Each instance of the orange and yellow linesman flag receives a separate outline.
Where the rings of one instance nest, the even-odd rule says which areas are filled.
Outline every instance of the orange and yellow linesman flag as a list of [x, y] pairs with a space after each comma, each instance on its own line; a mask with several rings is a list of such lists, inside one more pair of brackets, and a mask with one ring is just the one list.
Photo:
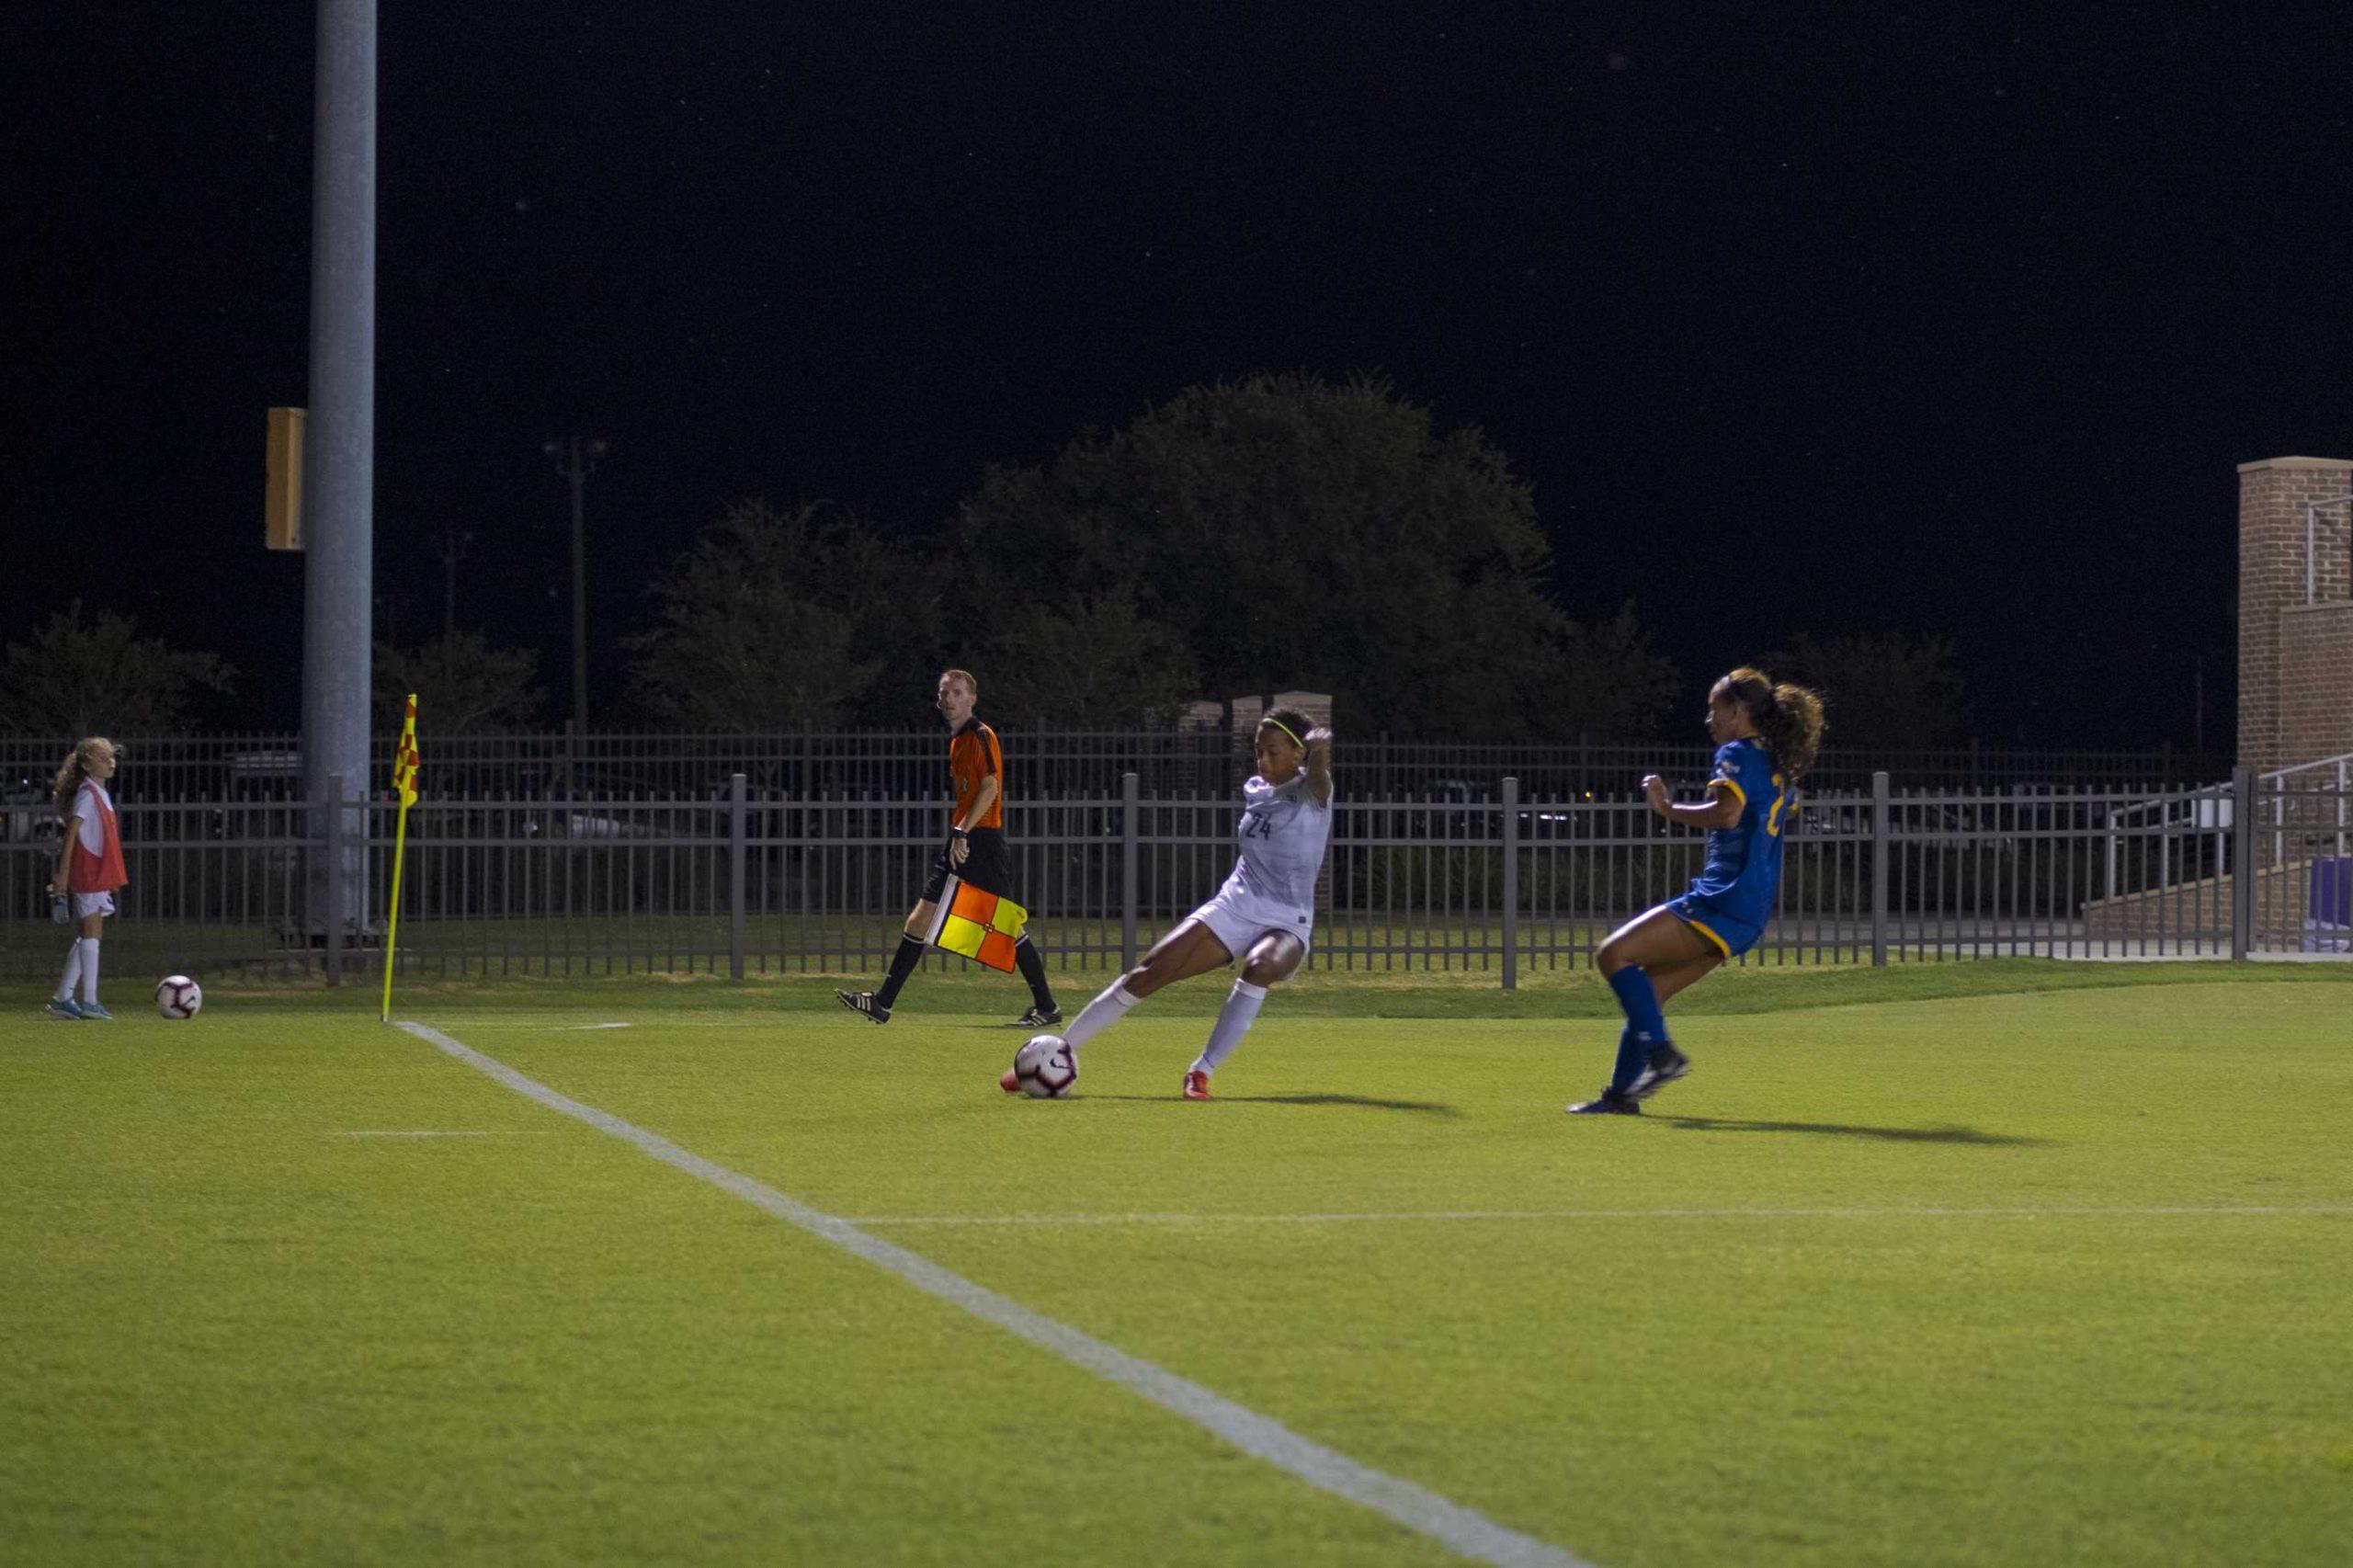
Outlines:
[[417, 801], [415, 783], [419, 762], [415, 733], [417, 700], [414, 693], [406, 698], [403, 727], [393, 762], [392, 783], [399, 803], [384, 959], [381, 1021], [390, 1022], [390, 1005], [395, 957], [402, 873], [404, 858], [405, 824], [409, 808]]
[[1015, 949], [1026, 924], [1027, 911], [1010, 899], [972, 887], [951, 876], [945, 884], [927, 940], [941, 950], [964, 956], [992, 969], [1010, 972], [1016, 968]]

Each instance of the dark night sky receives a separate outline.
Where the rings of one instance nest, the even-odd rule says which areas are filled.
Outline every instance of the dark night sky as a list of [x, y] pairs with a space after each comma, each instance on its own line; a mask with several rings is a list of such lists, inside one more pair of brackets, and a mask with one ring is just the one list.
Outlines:
[[[1955, 637], [1990, 740], [2136, 745], [2190, 740], [2192, 667], [2202, 661], [2216, 739], [2232, 657], [2234, 463], [2281, 453], [2352, 456], [2347, 100], [2341, 40], [2235, 8], [1749, 6], [1408, 7], [483, 3], [384, 6], [381, 159], [377, 591], [404, 641], [438, 627], [442, 528], [472, 529], [458, 619], [542, 651], [550, 691], [565, 682], [564, 494], [540, 443], [575, 427], [614, 444], [590, 491], [597, 686], [615, 689], [618, 636], [644, 623], [646, 577], [734, 496], [833, 497], [909, 530], [939, 520], [988, 461], [1042, 460], [1082, 426], [1113, 427], [1188, 383], [1259, 369], [1381, 370], [1448, 424], [1480, 425], [1534, 484], [1567, 608], [1591, 615], [1633, 595], [1665, 650], [1698, 677], [1801, 630], [1940, 632]], [[275, 4], [16, 7], [4, 25], [11, 349], [0, 369], [9, 557], [0, 614], [13, 632], [77, 594], [239, 665], [244, 725], [296, 720], [301, 564], [259, 544], [263, 409], [305, 398], [312, 10]]]

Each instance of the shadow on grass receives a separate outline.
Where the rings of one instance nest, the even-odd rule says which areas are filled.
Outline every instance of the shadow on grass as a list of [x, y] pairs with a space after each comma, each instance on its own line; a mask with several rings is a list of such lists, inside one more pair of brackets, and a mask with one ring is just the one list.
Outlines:
[[1700, 1117], [1661, 1117], [1655, 1120], [1685, 1131], [1789, 1133], [1857, 1138], [1900, 1142], [1943, 1143], [1981, 1146], [2027, 1146], [2046, 1143], [2048, 1140], [1995, 1133], [1961, 1126], [1911, 1128], [1774, 1120], [1746, 1120]]
[[[1317, 1107], [1343, 1107], [1411, 1112], [1453, 1118], [1461, 1115], [1456, 1108], [1444, 1103], [1390, 1099], [1348, 1095], [1322, 1093], [1256, 1096], [1215, 1095], [1210, 1103], [1258, 1104]], [[1104, 1100], [1154, 1102], [1178, 1099], [1175, 1094], [1165, 1096], [1088, 1094], [1086, 1097]]]

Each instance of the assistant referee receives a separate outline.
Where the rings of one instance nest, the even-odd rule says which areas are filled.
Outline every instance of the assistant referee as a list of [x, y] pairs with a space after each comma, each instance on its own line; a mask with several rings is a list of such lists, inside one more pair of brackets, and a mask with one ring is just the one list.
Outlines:
[[[968, 670], [951, 668], [939, 675], [936, 706], [949, 728], [949, 769], [955, 804], [949, 842], [934, 864], [917, 905], [909, 913], [882, 989], [873, 993], [835, 992], [839, 1002], [878, 1024], [887, 1023], [900, 992], [924, 955], [926, 936], [950, 874], [983, 891], [1021, 902], [1013, 890], [1012, 858], [1003, 831], [1004, 759], [995, 733], [975, 714], [977, 681]], [[1025, 931], [1016, 946], [1017, 965], [1032, 992], [1033, 1006], [1017, 1021], [1024, 1026], [1051, 1027], [1063, 1021], [1040, 958]]]

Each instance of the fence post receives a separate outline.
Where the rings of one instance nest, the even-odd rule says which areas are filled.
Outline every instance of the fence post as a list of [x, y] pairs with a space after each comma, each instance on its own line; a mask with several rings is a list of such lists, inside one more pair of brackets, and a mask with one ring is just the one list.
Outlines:
[[746, 908], [746, 775], [739, 770], [732, 774], [730, 783], [730, 879], [731, 919], [730, 979], [739, 981], [745, 978]]
[[345, 857], [344, 776], [338, 772], [328, 777], [329, 797], [323, 812], [325, 834], [324, 852], [329, 869], [324, 889], [324, 908], [325, 929], [325, 977], [328, 987], [339, 987], [342, 982], [345, 911], [343, 907], [347, 881], [341, 873]]
[[1501, 780], [1503, 819], [1502, 921], [1502, 988], [1508, 991], [1517, 989], [1519, 820], [1519, 779], [1508, 775]]
[[1890, 781], [1888, 772], [1880, 769], [1872, 774], [1871, 840], [1872, 849], [1870, 922], [1871, 960], [1873, 967], [1887, 966], [1887, 942], [1890, 834]]
[[2253, 945], [2256, 903], [2256, 835], [2255, 807], [2259, 793], [2254, 767], [2242, 766], [2234, 769], [2232, 790], [2233, 809], [2232, 841], [2233, 866], [2231, 956], [2234, 960], [2245, 960]]
[[1122, 774], [1121, 881], [1121, 971], [1133, 969], [1138, 960], [1139, 774], [1133, 770]]

